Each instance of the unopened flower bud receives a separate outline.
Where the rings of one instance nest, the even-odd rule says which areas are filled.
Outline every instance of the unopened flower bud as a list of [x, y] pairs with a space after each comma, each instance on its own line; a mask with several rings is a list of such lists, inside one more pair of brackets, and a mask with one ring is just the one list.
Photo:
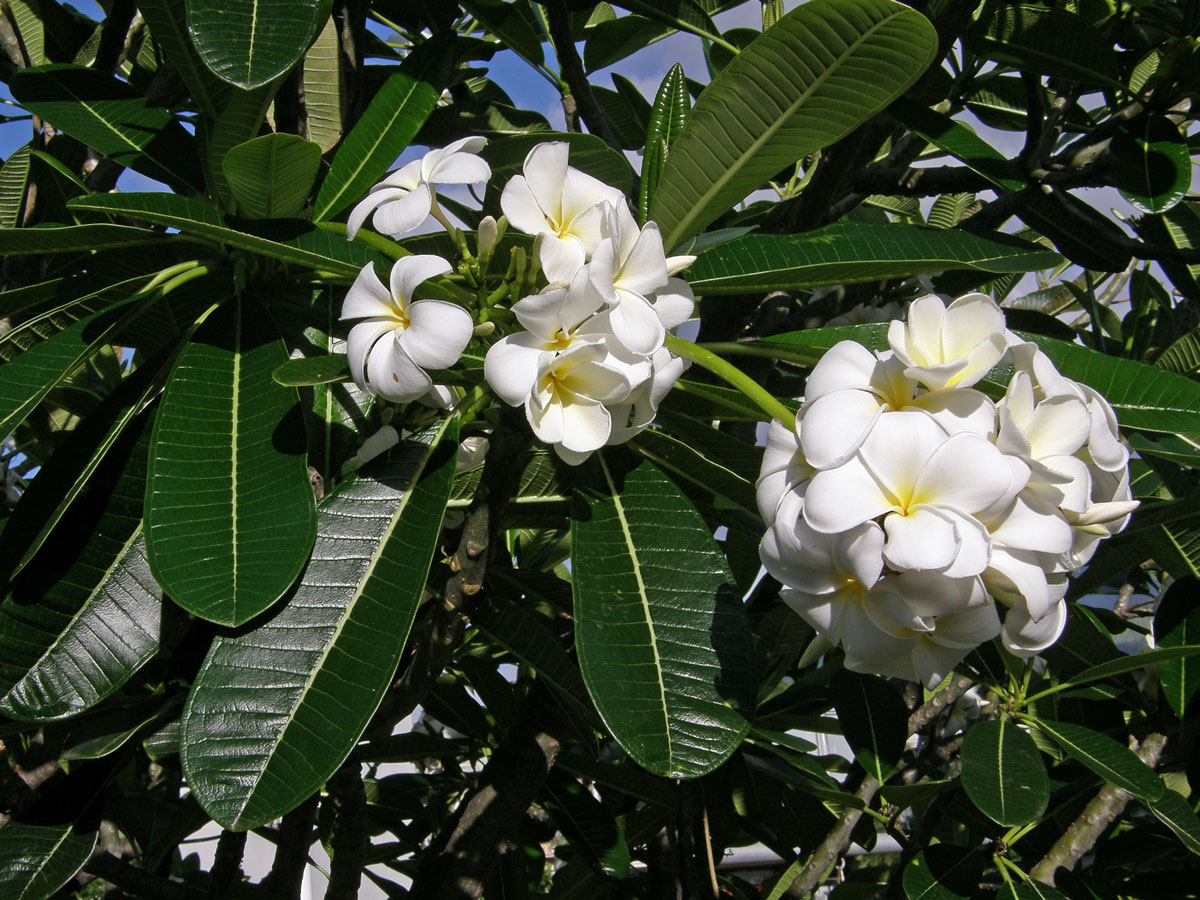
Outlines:
[[497, 223], [491, 215], [484, 217], [479, 224], [478, 233], [478, 256], [482, 259], [490, 255], [499, 238]]

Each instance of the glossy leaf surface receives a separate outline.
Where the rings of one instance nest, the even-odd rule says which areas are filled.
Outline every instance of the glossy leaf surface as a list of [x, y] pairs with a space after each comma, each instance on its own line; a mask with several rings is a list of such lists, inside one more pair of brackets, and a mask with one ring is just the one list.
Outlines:
[[226, 828], [247, 829], [268, 822], [292, 809], [323, 784], [353, 748], [393, 676], [418, 605], [436, 543], [455, 465], [456, 420], [450, 419], [424, 443], [409, 440], [361, 472], [322, 503], [316, 545], [307, 568], [284, 609], [262, 625], [241, 635], [217, 637], [197, 677], [184, 716], [182, 750], [187, 781], [204, 808]]
[[266, 84], [289, 70], [304, 55], [329, 11], [329, 4], [320, 0], [186, 0], [187, 27], [192, 43], [208, 70], [221, 79], [243, 89], [249, 89]]
[[252, 139], [231, 149], [221, 163], [240, 215], [251, 218], [284, 218], [298, 215], [305, 205], [321, 164], [321, 149], [317, 144], [289, 134], [272, 134]]
[[77, 873], [94, 850], [99, 832], [76, 834], [70, 825], [34, 825], [11, 821], [0, 830], [0, 894], [12, 900], [43, 900], [53, 894]]
[[1041, 755], [1033, 740], [1013, 722], [1008, 720], [993, 720], [973, 723], [967, 730], [962, 749], [962, 785], [969, 798], [985, 815], [1002, 825], [1024, 825], [1037, 819], [1045, 811], [1049, 797], [1049, 782]]
[[908, 711], [900, 694], [894, 687], [879, 677], [861, 675], [845, 670], [836, 675], [830, 685], [834, 693], [834, 704], [843, 733], [857, 761], [880, 783], [886, 781], [901, 759], [908, 736]]
[[1162, 797], [1165, 788], [1161, 778], [1130, 750], [1108, 737], [1085, 727], [1068, 722], [1038, 719], [1035, 726], [1047, 734], [1071, 756], [1106, 781], [1119, 787], [1147, 802], [1152, 802]]

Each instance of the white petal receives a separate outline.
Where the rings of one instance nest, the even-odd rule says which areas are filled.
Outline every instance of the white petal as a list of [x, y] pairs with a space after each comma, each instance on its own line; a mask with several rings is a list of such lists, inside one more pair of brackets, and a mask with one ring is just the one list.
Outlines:
[[538, 205], [548, 218], [561, 224], [567, 220], [562, 211], [564, 184], [568, 171], [569, 145], [565, 142], [545, 142], [537, 145], [528, 153], [523, 165], [523, 173], [529, 189]]
[[584, 263], [586, 257], [583, 244], [573, 236], [559, 237], [551, 233], [544, 233], [539, 252], [540, 264], [549, 282], [571, 282], [577, 271]]
[[878, 363], [877, 357], [861, 344], [855, 341], [846, 340], [838, 343], [828, 350], [813, 369], [806, 382], [805, 389], [805, 399], [810, 402], [832, 391], [848, 388], [869, 389], [872, 375]]
[[883, 412], [878, 398], [868, 391], [851, 388], [832, 391], [804, 404], [799, 416], [804, 425], [801, 441], [808, 463], [817, 469], [831, 468], [842, 464], [858, 450]]
[[405, 196], [384, 203], [375, 211], [373, 223], [377, 231], [394, 236], [406, 234], [418, 228], [426, 219], [431, 211], [432, 195], [428, 184], [422, 183]]
[[1032, 455], [1039, 460], [1047, 457], [1073, 454], [1087, 443], [1092, 427], [1092, 417], [1082, 400], [1067, 395], [1044, 399], [1034, 410], [1026, 430], [1031, 446]]
[[1056, 603], [1038, 622], [1034, 622], [1025, 610], [1018, 606], [1007, 612], [1001, 634], [1001, 639], [1005, 647], [1013, 654], [1019, 657], [1030, 657], [1048, 648], [1058, 639], [1066, 625], [1067, 609], [1065, 602]]
[[368, 357], [366, 371], [367, 381], [371, 388], [383, 397], [398, 402], [410, 402], [423, 394], [433, 385], [430, 377], [414, 363], [397, 341], [385, 337], [378, 342]]
[[[576, 228], [575, 224], [584, 213], [591, 215], [590, 211], [606, 201], [618, 207], [625, 203], [624, 197], [619, 191], [596, 178], [572, 167], [566, 167], [565, 174], [560, 181], [562, 220], [563, 224], [572, 223], [572, 231]], [[601, 219], [598, 208], [595, 217], [595, 239], [598, 243], [600, 236]]]
[[[860, 454], [864, 464], [900, 505], [915, 501], [913, 497], [918, 477], [938, 448], [950, 440], [943, 429], [925, 412], [919, 410], [886, 412], [879, 418], [861, 447]], [[922, 497], [921, 502], [928, 502], [930, 497]]]
[[883, 552], [884, 557], [892, 568], [902, 571], [918, 571], [923, 570], [944, 571], [950, 567], [959, 553], [961, 541], [954, 522], [938, 510], [927, 507], [920, 507], [904, 515], [895, 512], [884, 519], [884, 526], [888, 540]]
[[354, 325], [350, 330], [347, 341], [347, 350], [349, 370], [352, 378], [359, 387], [367, 389], [366, 365], [368, 356], [378, 341], [385, 335], [395, 330], [396, 324], [391, 320], [370, 319]]
[[989, 440], [996, 434], [997, 408], [986, 395], [970, 388], [926, 393], [915, 398], [911, 404], [928, 412], [948, 434], [967, 432]]
[[523, 176], [517, 174], [509, 180], [501, 194], [501, 208], [510, 225], [523, 233], [535, 235], [549, 230], [546, 213], [539, 205]]
[[619, 287], [637, 294], [646, 295], [666, 285], [669, 276], [667, 270], [661, 235], [656, 223], [650, 222], [641, 230], [628, 256], [622, 261], [618, 282]]
[[438, 184], [466, 184], [484, 182], [491, 178], [491, 169], [487, 162], [480, 157], [470, 153], [453, 153], [440, 160], [429, 174], [429, 180]]
[[485, 358], [484, 372], [486, 381], [495, 393], [508, 404], [514, 406], [521, 404], [529, 397], [535, 385], [539, 364], [543, 352], [537, 337], [525, 332], [503, 338], [490, 347]]
[[371, 192], [352, 209], [347, 221], [347, 240], [353, 240], [368, 217], [383, 203], [395, 201], [409, 193], [409, 189], [374, 190]]
[[342, 309], [340, 320], [348, 320], [372, 317], [385, 317], [394, 318], [396, 314], [396, 307], [388, 290], [376, 274], [372, 263], [368, 263], [360, 272], [348, 290]]
[[409, 356], [423, 369], [443, 369], [451, 366], [458, 361], [472, 336], [473, 320], [469, 312], [455, 304], [440, 300], [426, 299], [411, 304], [409, 310], [411, 327], [399, 338]]
[[695, 306], [694, 294], [689, 284], [681, 278], [670, 277], [666, 286], [655, 293], [650, 299], [665, 329], [670, 331], [692, 318]]
[[410, 303], [417, 287], [426, 280], [452, 271], [452, 266], [448, 261], [436, 255], [417, 254], [403, 257], [395, 262], [391, 271], [390, 282], [392, 296], [406, 303]]
[[646, 299], [640, 295], [622, 290], [618, 296], [618, 301], [611, 311], [610, 322], [617, 340], [636, 353], [644, 355], [651, 355], [663, 344], [665, 333], [662, 323], [654, 309]]
[[993, 503], [1009, 490], [1012, 476], [999, 450], [989, 442], [972, 434], [961, 433], [951, 437], [935, 448], [928, 458], [914, 487], [914, 494], [921, 502], [934, 503], [966, 513], [978, 512]]
[[611, 420], [608, 410], [599, 403], [592, 405], [581, 403], [574, 403], [563, 407], [563, 417], [564, 429], [561, 443], [566, 449], [581, 453], [587, 453], [603, 447], [608, 439], [611, 426]]
[[807, 488], [804, 512], [805, 519], [815, 530], [828, 533], [845, 531], [894, 508], [892, 500], [882, 492], [879, 485], [856, 456], [840, 467], [815, 472]]

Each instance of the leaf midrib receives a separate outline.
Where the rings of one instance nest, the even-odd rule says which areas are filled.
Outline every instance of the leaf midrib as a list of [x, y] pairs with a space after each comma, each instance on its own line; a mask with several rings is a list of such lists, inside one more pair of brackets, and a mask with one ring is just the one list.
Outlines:
[[[694, 202], [688, 215], [678, 223], [663, 243], [667, 248], [676, 246], [694, 222], [724, 188], [726, 184], [739, 174], [746, 164], [795, 114], [799, 107], [843, 65], [846, 59], [852, 56], [867, 38], [897, 17], [906, 13], [909, 8], [901, 8], [878, 22], [847, 46], [846, 50], [821, 72], [805, 91], [801, 93], [780, 117], [727, 166], [725, 170], [709, 189]], [[694, 109], [693, 114], [684, 128], [696, 121]]]
[[597, 454], [600, 464], [614, 504], [614, 510], [618, 518], [632, 565], [642, 609], [650, 636], [649, 644], [654, 656], [654, 667], [658, 682], [666, 742], [668, 766], [674, 758], [670, 724], [670, 715], [667, 705], [666, 690], [662, 672], [662, 662], [658, 647], [657, 635], [650, 609], [646, 587], [641, 572], [641, 565], [620, 495], [603, 454]]

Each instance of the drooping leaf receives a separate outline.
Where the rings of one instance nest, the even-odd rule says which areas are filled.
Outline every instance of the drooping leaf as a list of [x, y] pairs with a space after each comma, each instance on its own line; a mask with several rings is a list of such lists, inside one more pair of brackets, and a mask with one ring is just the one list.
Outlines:
[[[165, 387], [155, 427], [145, 508], [147, 552], [156, 578], [176, 603], [198, 616], [231, 626], [246, 622], [272, 605], [290, 586], [307, 560], [316, 532], [316, 509], [304, 454], [305, 448], [297, 392], [274, 382], [270, 373], [288, 357], [267, 315], [239, 296], [213, 315], [180, 354]], [[204, 559], [198, 562], [196, 547], [204, 547]]]
[[335, 155], [329, 172], [321, 186], [314, 204], [313, 219], [318, 222], [330, 219], [367, 193], [368, 189], [381, 179], [403, 149], [410, 143], [432, 111], [442, 90], [446, 85], [455, 56], [454, 38], [451, 32], [447, 37], [434, 38], [415, 48], [374, 97]]
[[978, 809], [999, 824], [1008, 826], [1023, 825], [1036, 820], [1045, 811], [1049, 798], [1049, 781], [1040, 752], [1030, 736], [1011, 720], [991, 720], [973, 723], [967, 730], [962, 749], [962, 787]]
[[20, 40], [20, 44], [28, 65], [35, 66], [45, 63], [45, 27], [37, 0], [8, 0], [7, 9], [11, 12]]
[[1191, 183], [1191, 160], [1188, 145], [1176, 126], [1163, 116], [1143, 115], [1122, 124], [1110, 144], [1110, 152], [1113, 181], [1126, 199], [1141, 212], [1151, 214], [1162, 213], [1178, 204], [1187, 193]]
[[1061, 7], [1051, 8], [1013, 4], [990, 7], [989, 12], [964, 39], [964, 43], [973, 51], [1003, 64], [1024, 70], [1094, 85], [1122, 90], [1121, 67], [1111, 42], [1083, 17]]
[[67, 717], [89, 708], [118, 690], [158, 649], [162, 593], [151, 574], [145, 556], [141, 517], [151, 416], [145, 414], [122, 434], [96, 473], [91, 489], [72, 504], [69, 515], [55, 530], [33, 563], [13, 582], [10, 593], [0, 602], [0, 638], [7, 650], [0, 661], [0, 708], [6, 716], [22, 720], [45, 721]]
[[834, 694], [834, 704], [843, 733], [858, 763], [880, 783], [884, 783], [901, 760], [908, 737], [908, 710], [900, 693], [884, 679], [843, 670], [835, 675], [831, 683]]
[[1145, 802], [1150, 803], [1161, 798], [1165, 789], [1162, 779], [1130, 750], [1109, 737], [1077, 724], [1038, 718], [1034, 723], [1036, 727], [1047, 734], [1072, 757], [1106, 781], [1127, 791]]
[[206, 116], [214, 120], [225, 105], [230, 86], [212, 75], [197, 54], [187, 31], [185, 0], [141, 0], [138, 8], [151, 30], [153, 42], [182, 78], [192, 97]]
[[1148, 804], [1149, 809], [1165, 824], [1170, 828], [1190, 852], [1200, 855], [1200, 819], [1185, 798], [1174, 790], [1166, 790], [1161, 798]]
[[968, 167], [998, 186], [1011, 190], [1020, 190], [1026, 185], [1016, 164], [985, 141], [965, 125], [943, 114], [903, 98], [898, 98], [888, 109], [888, 113], [918, 135], [964, 163]]
[[26, 188], [30, 171], [30, 145], [26, 144], [11, 153], [0, 168], [0, 229], [15, 229], [20, 223], [20, 217], [23, 212], [26, 195]]
[[700, 230], [786, 166], [820, 148], [836, 142], [889, 103], [922, 74], [935, 52], [936, 36], [930, 23], [914, 10], [886, 0], [812, 0], [789, 13], [741, 53], [705, 89], [670, 151], [651, 209], [651, 218], [660, 224], [668, 250]]
[[74, 877], [94, 850], [98, 837], [98, 832], [75, 833], [71, 825], [35, 825], [18, 822], [10, 822], [0, 830], [0, 894], [12, 900], [45, 900]]
[[270, 134], [250, 140], [231, 149], [222, 160], [222, 168], [236, 204], [238, 214], [250, 218], [285, 218], [297, 215], [303, 209], [316, 178], [321, 161], [321, 149], [317, 144], [289, 134]]
[[321, 0], [186, 0], [186, 20], [191, 41], [205, 66], [217, 77], [242, 89], [251, 89], [268, 83], [291, 69], [304, 55], [329, 13], [329, 3]]
[[572, 517], [571, 554], [574, 579], [576, 647], [585, 683], [606, 725], [626, 751], [644, 768], [667, 777], [695, 777], [714, 769], [733, 752], [750, 726], [745, 718], [754, 704], [753, 655], [748, 625], [727, 564], [699, 513], [671, 482], [647, 460], [625, 470], [602, 455], [596, 484], [579, 491]]
[[161, 193], [131, 193], [87, 196], [71, 202], [73, 209], [112, 213], [170, 227], [289, 263], [327, 271], [354, 278], [363, 266], [379, 257], [363, 245], [296, 220], [257, 223], [227, 215], [208, 203], [176, 195]]
[[[197, 677], [184, 714], [182, 755], [189, 786], [206, 810], [227, 828], [247, 829], [277, 818], [317, 790], [341, 763], [354, 746], [390, 683], [418, 606], [438, 536], [455, 465], [456, 419], [448, 419], [426, 442], [408, 441], [346, 482], [322, 503], [317, 544], [299, 585], [284, 608], [264, 625], [238, 636], [218, 636]], [[272, 672], [269, 686], [262, 683], [262, 672]]]
[[127, 84], [108, 74], [80, 66], [55, 63], [22, 70], [14, 74], [9, 83], [13, 95], [25, 108], [122, 165], [187, 192], [201, 191], [203, 186], [194, 140], [166, 108], [150, 105], [147, 99]]
[[[1177, 580], [1162, 597], [1155, 612], [1154, 625], [1155, 647], [1168, 648], [1200, 643], [1200, 604], [1196, 603], [1198, 582], [1194, 576]], [[1192, 657], [1161, 662], [1157, 667], [1163, 691], [1171, 708], [1182, 718], [1188, 704], [1200, 689], [1200, 662]]]
[[303, 81], [307, 136], [325, 152], [333, 148], [341, 138], [343, 131], [343, 86], [337, 20], [330, 16], [305, 57], [303, 68]]
[[1021, 272], [1053, 267], [1063, 262], [1059, 255], [1040, 246], [1001, 234], [985, 236], [957, 230], [948, 231], [903, 224], [877, 225], [853, 222], [840, 222], [801, 234], [789, 235], [747, 234], [701, 253], [685, 275], [697, 294], [741, 293], [903, 277], [931, 271], [960, 269], [987, 272]]

